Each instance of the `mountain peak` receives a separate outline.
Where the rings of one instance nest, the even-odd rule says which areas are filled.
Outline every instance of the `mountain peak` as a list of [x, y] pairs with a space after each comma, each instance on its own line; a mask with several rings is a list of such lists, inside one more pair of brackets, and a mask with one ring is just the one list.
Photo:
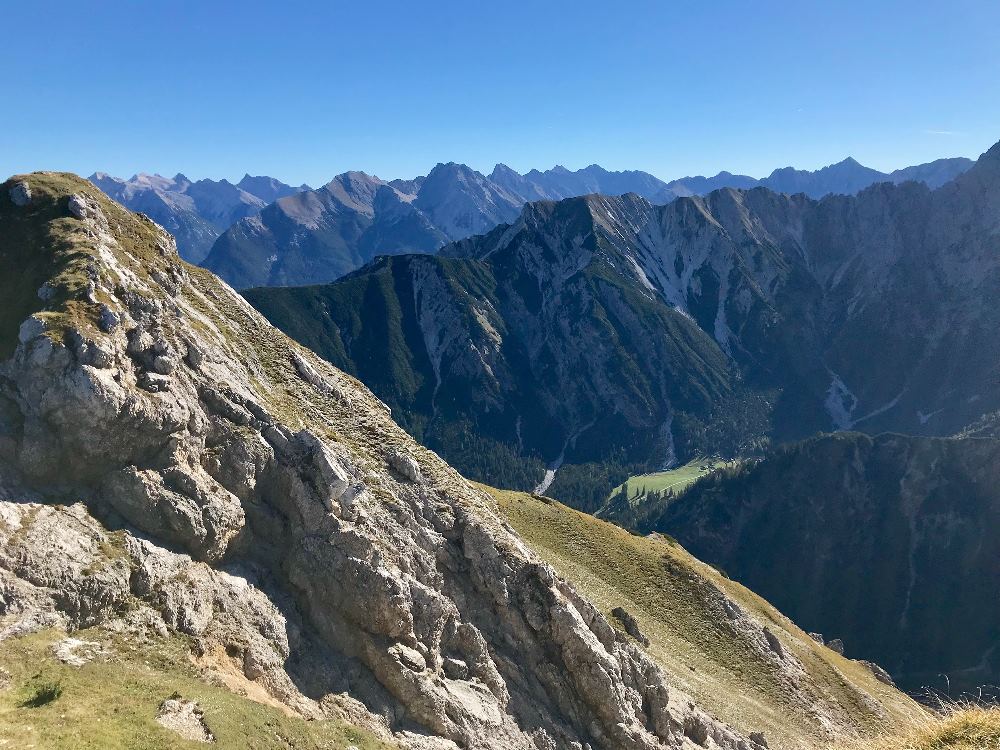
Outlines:
[[491, 173], [489, 178], [495, 180], [505, 177], [509, 177], [517, 179], [521, 178], [523, 176], [515, 170], [503, 163], [497, 163]]

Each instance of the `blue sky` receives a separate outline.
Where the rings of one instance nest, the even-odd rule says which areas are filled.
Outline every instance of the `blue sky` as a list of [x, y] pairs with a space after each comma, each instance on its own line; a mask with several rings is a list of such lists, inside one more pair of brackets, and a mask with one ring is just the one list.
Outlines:
[[948, 155], [976, 156], [1000, 138], [1000, 3], [984, 0], [827, 2], [574, 0], [309, 2], [129, 2], [5, 2], [0, 17], [0, 42], [4, 51], [0, 92], [0, 176], [42, 168], [127, 175], [142, 171], [237, 179], [246, 171], [317, 185], [350, 168], [390, 177], [424, 174], [438, 161], [461, 161], [487, 173], [500, 160], [521, 171], [560, 163], [572, 169], [596, 162], [613, 169], [642, 168], [665, 179], [727, 170], [761, 176], [782, 165], [813, 169], [851, 155], [869, 166], [887, 170]]

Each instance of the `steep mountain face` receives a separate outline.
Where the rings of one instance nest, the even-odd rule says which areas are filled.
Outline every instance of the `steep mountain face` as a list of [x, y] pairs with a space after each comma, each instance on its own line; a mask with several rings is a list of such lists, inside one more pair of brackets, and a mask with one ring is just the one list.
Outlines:
[[1000, 656], [995, 652], [1000, 613], [995, 594], [1000, 578], [996, 563], [1000, 549], [995, 531], [1000, 520], [1000, 440], [928, 438], [884, 434], [874, 438], [856, 433], [837, 433], [782, 448], [763, 461], [702, 479], [672, 502], [652, 513], [639, 527], [671, 534], [691, 551], [767, 597], [804, 628], [842, 639], [850, 656], [879, 662], [906, 689], [961, 690], [995, 682], [1000, 672]]
[[88, 179], [108, 195], [132, 210], [143, 212], [170, 231], [177, 239], [179, 251], [184, 259], [197, 263], [202, 261], [219, 235], [240, 218], [254, 215], [278, 196], [291, 194], [297, 190], [269, 177], [244, 177], [237, 186], [225, 181], [201, 180], [194, 183], [180, 173], [173, 178], [141, 174], [125, 180], [97, 172]]
[[646, 223], [657, 210], [637, 196], [593, 197], [529, 204], [516, 224], [448, 248], [453, 252], [475, 248], [476, 259], [410, 256], [385, 258], [335, 284], [321, 287], [247, 290], [245, 297], [279, 327], [367, 383], [389, 404], [400, 423], [464, 472], [519, 487], [547, 489], [544, 465], [561, 468], [552, 491], [588, 508], [606, 490], [572, 484], [573, 475], [608, 471], [598, 465], [615, 461], [618, 473], [673, 460], [671, 422], [676, 411], [705, 415], [715, 400], [732, 390], [728, 361], [722, 351], [685, 311], [674, 309], [637, 281], [638, 268], [630, 259], [633, 246], [622, 246], [618, 228], [629, 222]]
[[[696, 747], [747, 750], [761, 744], [712, 718], [676, 687], [634, 638], [615, 629], [602, 613], [526, 546], [497, 515], [494, 502], [395, 425], [383, 405], [356, 381], [287, 339], [209, 272], [181, 263], [169, 234], [70, 175], [40, 173], [11, 179], [0, 187], [0, 291], [5, 299], [0, 334], [0, 639], [48, 628], [103, 627], [133, 643], [149, 643], [146, 631], [186, 634], [197, 653], [249, 692], [310, 718], [343, 717], [405, 747], [531, 750], [582, 747], [635, 750]], [[908, 705], [897, 693], [875, 692], [860, 679], [853, 695], [867, 704], [854, 726], [873, 715], [898, 716]], [[747, 619], [743, 639], [757, 639], [758, 622]], [[776, 673], [797, 673], [797, 655]], [[842, 710], [859, 710], [846, 696]]]
[[256, 286], [319, 283], [333, 280], [355, 269], [380, 254], [432, 253], [449, 241], [487, 230], [517, 217], [521, 201], [465, 165], [441, 164], [420, 180], [388, 183], [360, 172], [344, 173], [322, 188], [280, 199], [258, 215], [236, 223], [220, 237], [203, 264], [237, 288]]

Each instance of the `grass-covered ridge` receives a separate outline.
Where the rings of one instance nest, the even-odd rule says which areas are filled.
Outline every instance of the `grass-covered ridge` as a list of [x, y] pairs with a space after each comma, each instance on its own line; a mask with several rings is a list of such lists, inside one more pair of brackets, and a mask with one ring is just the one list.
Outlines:
[[[606, 615], [619, 606], [634, 616], [651, 643], [647, 651], [672, 676], [670, 681], [694, 697], [704, 708], [744, 732], [762, 731], [772, 748], [822, 748], [830, 739], [820, 726], [826, 720], [845, 736], [868, 736], [909, 727], [923, 716], [923, 710], [899, 692], [877, 681], [866, 666], [842, 657], [815, 642], [765, 601], [709, 566], [698, 561], [667, 537], [637, 537], [615, 526], [552, 501], [527, 494], [486, 489], [496, 498], [501, 511], [520, 536]], [[778, 636], [784, 648], [804, 666], [806, 673], [796, 685], [786, 679], [772, 657], [751, 647], [729, 624], [722, 603], [726, 597]]]
[[[70, 326], [84, 332], [96, 326], [100, 300], [99, 290], [88, 300], [88, 289], [94, 288], [94, 275], [104, 262], [95, 262], [102, 249], [101, 240], [88, 234], [82, 223], [71, 215], [69, 209], [70, 195], [79, 195], [99, 206], [112, 224], [124, 255], [118, 259], [139, 273], [148, 275], [164, 265], [164, 257], [157, 247], [160, 234], [154, 224], [146, 219], [140, 220], [89, 183], [71, 174], [48, 172], [14, 176], [0, 186], [0, 223], [5, 229], [0, 235], [0, 266], [13, 271], [0, 277], [0, 359], [8, 357], [16, 347], [20, 323], [33, 314], [45, 321], [47, 335], [60, 338]], [[17, 183], [27, 184], [31, 194], [31, 201], [25, 206], [14, 205], [9, 191]], [[46, 292], [39, 296], [39, 289], [47, 283]]]
[[308, 721], [271, 705], [262, 704], [234, 692], [196, 667], [190, 658], [188, 644], [179, 638], [153, 639], [140, 643], [95, 629], [74, 634], [79, 639], [99, 643], [104, 652], [82, 667], [67, 665], [54, 656], [53, 647], [65, 635], [51, 630], [3, 641], [0, 660], [0, 747], [41, 748], [48, 750], [109, 750], [117, 747], [132, 750], [181, 750], [207, 747], [202, 743], [186, 740], [157, 723], [156, 716], [162, 702], [171, 696], [197, 701], [204, 713], [204, 723], [216, 740], [208, 746], [222, 750], [288, 750], [341, 750], [352, 744], [362, 750], [388, 750], [396, 745], [381, 741], [367, 731], [337, 720]]

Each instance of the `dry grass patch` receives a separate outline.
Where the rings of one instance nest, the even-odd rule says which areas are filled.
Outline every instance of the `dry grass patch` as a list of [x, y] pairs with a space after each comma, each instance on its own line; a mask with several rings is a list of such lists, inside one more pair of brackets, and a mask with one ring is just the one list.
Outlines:
[[943, 716], [929, 716], [926, 721], [917, 725], [913, 730], [906, 734], [879, 738], [853, 744], [838, 746], [837, 750], [1000, 750], [1000, 708], [969, 705], [954, 705], [949, 708]]

